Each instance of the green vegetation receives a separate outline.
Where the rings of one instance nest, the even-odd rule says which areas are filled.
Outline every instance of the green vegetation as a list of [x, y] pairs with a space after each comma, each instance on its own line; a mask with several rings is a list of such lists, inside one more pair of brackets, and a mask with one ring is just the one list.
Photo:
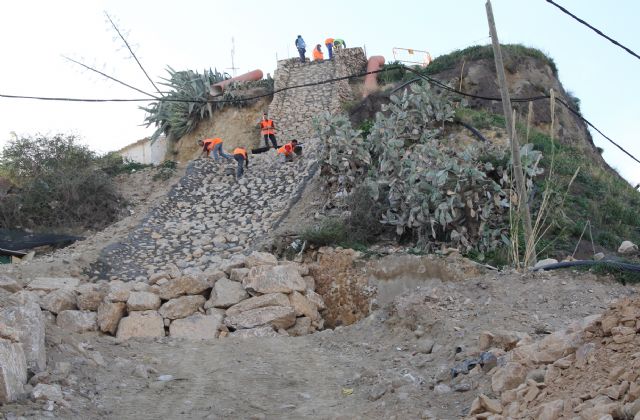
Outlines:
[[85, 146], [79, 144], [79, 139], [73, 135], [58, 134], [53, 136], [45, 136], [39, 135], [19, 138], [9, 142], [0, 155], [0, 171], [19, 189], [18, 193], [9, 194], [0, 203], [0, 227], [37, 229], [62, 228], [69, 229], [102, 228], [115, 220], [124, 204], [122, 197], [117, 192], [115, 186], [110, 177], [101, 169], [101, 165], [117, 173], [122, 166], [122, 162], [114, 164], [113, 157], [99, 158]]
[[113, 176], [137, 171], [153, 166], [124, 159], [123, 157], [116, 152], [111, 152], [95, 159], [96, 166], [108, 175]]
[[[459, 65], [464, 61], [468, 62], [483, 59], [489, 59], [493, 60], [493, 51], [491, 45], [476, 45], [460, 50], [456, 50], [452, 52], [435, 58], [426, 68], [419, 66], [413, 66], [414, 69], [426, 75], [431, 75], [452, 69]], [[516, 64], [524, 58], [529, 57], [538, 59], [549, 65], [555, 77], [557, 77], [557, 68], [553, 59], [538, 49], [528, 47], [518, 44], [503, 44], [502, 48], [503, 60], [507, 69], [514, 69]], [[381, 73], [379, 77], [381, 84], [407, 81], [416, 77], [416, 75], [402, 68], [395, 68], [400, 62], [395, 62], [387, 63], [384, 68], [391, 69]], [[579, 99], [575, 105], [579, 106]]]
[[[612, 172], [594, 164], [591, 157], [586, 156], [576, 147], [551, 140], [549, 136], [537, 130], [532, 130], [528, 141], [533, 144], [535, 149], [542, 152], [543, 158], [540, 164], [544, 169], [549, 167], [553, 148], [555, 151], [555, 170], [553, 179], [549, 179], [545, 176], [535, 177], [534, 212], [541, 193], [548, 185], [555, 192], [556, 204], [566, 192], [566, 197], [563, 208], [556, 207], [551, 216], [551, 227], [538, 247], [538, 252], [542, 251], [543, 256], [553, 251], [564, 251], [572, 253], [587, 221], [591, 224], [594, 243], [608, 249], [616, 249], [623, 240], [630, 240], [636, 243], [640, 242], [640, 218], [637, 213], [640, 206], [640, 193], [634, 190], [628, 183]], [[457, 118], [477, 127], [485, 129], [492, 127], [504, 128], [504, 117], [483, 111], [465, 109], [457, 111]], [[518, 129], [521, 139], [526, 137], [526, 127], [519, 125]], [[567, 186], [578, 168], [580, 168], [571, 188], [567, 191]], [[590, 240], [588, 229], [582, 240]]]
[[201, 74], [192, 70], [176, 71], [168, 66], [169, 78], [164, 78], [162, 84], [170, 88], [163, 101], [153, 102], [147, 107], [139, 107], [147, 113], [145, 121], [147, 127], [153, 124], [157, 128], [152, 137], [152, 141], [157, 139], [162, 134], [173, 139], [178, 139], [194, 130], [199, 122], [206, 117], [211, 117], [213, 113], [213, 107], [211, 103], [207, 103], [211, 85], [229, 78], [228, 74], [210, 70], [206, 70]]

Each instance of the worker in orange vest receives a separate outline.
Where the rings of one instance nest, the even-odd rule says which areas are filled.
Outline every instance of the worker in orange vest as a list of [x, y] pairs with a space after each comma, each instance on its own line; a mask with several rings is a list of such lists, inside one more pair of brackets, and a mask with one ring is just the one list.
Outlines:
[[214, 158], [217, 162], [222, 156], [226, 159], [231, 159], [231, 156], [224, 152], [222, 147], [223, 143], [222, 139], [218, 138], [209, 138], [200, 141], [199, 144], [203, 147], [202, 154], [206, 153], [207, 157], [210, 157], [212, 153]]
[[291, 142], [284, 145], [277, 150], [277, 154], [282, 154], [285, 162], [289, 162], [293, 161], [293, 157], [294, 153], [299, 151], [302, 149], [298, 146], [298, 142], [295, 138]]
[[265, 147], [269, 147], [269, 138], [273, 146], [273, 148], [277, 148], [277, 143], [275, 135], [275, 125], [274, 121], [268, 118], [267, 113], [263, 113], [263, 117], [261, 122], [259, 123], [261, 131], [261, 133], [264, 137]]
[[233, 157], [237, 162], [236, 179], [240, 179], [244, 173], [243, 163], [248, 170], [248, 156], [246, 148], [242, 147], [236, 147], [233, 152]]
[[330, 37], [325, 40], [325, 45], [328, 51], [329, 56], [329, 60], [333, 58], [333, 47], [334, 39]]
[[319, 44], [317, 44], [313, 51], [313, 57], [314, 61], [320, 61], [324, 59], [322, 50], [321, 49], [321, 45]]

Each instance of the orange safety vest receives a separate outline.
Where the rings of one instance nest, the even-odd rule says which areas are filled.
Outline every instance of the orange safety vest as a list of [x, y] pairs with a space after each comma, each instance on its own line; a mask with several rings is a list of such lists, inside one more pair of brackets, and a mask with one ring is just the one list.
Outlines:
[[334, 43], [334, 39], [332, 38], [327, 38], [325, 41], [325, 45], [328, 44], [332, 44]]
[[215, 141], [218, 140], [221, 144], [222, 140], [218, 138], [214, 139], [206, 139], [203, 141], [203, 145], [206, 150], [208, 151], [212, 150], [214, 145], [218, 143], [218, 142]]
[[273, 120], [269, 119], [260, 122], [261, 131], [262, 135], [275, 134], [274, 125]]
[[322, 60], [324, 59], [322, 51], [318, 51], [317, 47], [316, 49], [315, 47], [313, 51], [313, 56], [314, 60], [319, 61], [317, 60]]
[[277, 152], [279, 154], [284, 154], [285, 156], [289, 156], [293, 151], [293, 146], [291, 143], [287, 143], [278, 149]]
[[233, 152], [234, 155], [240, 154], [241, 155], [246, 159], [247, 159], [247, 152], [245, 148], [235, 148]]
[[222, 139], [220, 138], [214, 138], [212, 141], [212, 143], [214, 146], [218, 144], [223, 143]]

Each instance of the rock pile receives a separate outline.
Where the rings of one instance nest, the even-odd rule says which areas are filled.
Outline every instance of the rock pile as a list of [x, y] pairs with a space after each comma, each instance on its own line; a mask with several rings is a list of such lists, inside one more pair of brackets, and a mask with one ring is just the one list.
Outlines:
[[469, 413], [471, 418], [484, 419], [532, 418], [549, 420], [562, 418], [591, 420], [612, 419], [640, 419], [640, 304], [640, 298], [618, 300], [604, 315], [592, 316], [571, 325], [565, 330], [556, 332], [533, 344], [529, 337], [497, 337], [493, 334], [483, 333], [480, 338], [481, 347], [500, 346], [492, 351], [503, 354], [505, 345], [513, 349], [499, 357], [499, 365], [491, 371], [491, 387], [493, 395], [481, 395], [474, 401]]

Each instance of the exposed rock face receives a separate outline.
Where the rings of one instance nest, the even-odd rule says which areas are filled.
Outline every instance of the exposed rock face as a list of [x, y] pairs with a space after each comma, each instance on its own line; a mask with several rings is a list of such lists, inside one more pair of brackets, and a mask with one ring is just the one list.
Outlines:
[[21, 303], [6, 307], [0, 310], [0, 320], [17, 332], [18, 338], [22, 345], [22, 350], [25, 356], [28, 369], [32, 372], [36, 373], [46, 369], [45, 330], [45, 323], [43, 314], [39, 306], [35, 302], [25, 300]]
[[292, 265], [272, 266], [263, 265], [252, 268], [247, 276], [243, 281], [243, 286], [246, 290], [265, 294], [270, 293], [290, 293], [293, 291], [298, 291], [303, 292], [306, 288], [306, 284], [296, 267]]
[[121, 319], [117, 329], [117, 333], [116, 337], [120, 340], [125, 340], [134, 337], [161, 337], [165, 335], [163, 318], [155, 311], [143, 311], [139, 312], [130, 312], [128, 316]]
[[14, 343], [8, 340], [0, 339], [0, 403], [8, 403], [14, 401], [24, 392], [24, 386], [27, 380], [27, 366], [24, 352], [20, 343]]
[[159, 296], [153, 293], [149, 292], [132, 292], [129, 296], [127, 303], [127, 309], [130, 311], [136, 311], [153, 310], [158, 309], [161, 305], [161, 300]]
[[97, 313], [97, 319], [100, 330], [103, 332], [111, 334], [115, 334], [120, 321], [124, 315], [126, 310], [126, 304], [122, 302], [103, 302], [99, 307]]
[[80, 333], [97, 330], [97, 315], [95, 312], [71, 310], [66, 310], [59, 313], [56, 321], [57, 325], [63, 329], [71, 332]]
[[173, 319], [184, 318], [194, 313], [205, 304], [205, 297], [198, 295], [194, 296], [184, 296], [170, 300], [161, 306], [158, 312], [164, 318]]
[[239, 303], [227, 309], [226, 316], [236, 315], [242, 312], [262, 307], [271, 306], [290, 306], [290, 302], [288, 296], [282, 293], [270, 293], [272, 294], [267, 294], [250, 298]]
[[212, 339], [216, 338], [218, 334], [218, 330], [222, 323], [222, 315], [218, 314], [205, 315], [199, 314], [195, 314], [186, 318], [174, 320], [170, 325], [169, 330], [169, 335], [173, 337], [180, 337], [194, 340], [203, 339]]
[[276, 328], [286, 329], [294, 325], [296, 321], [295, 311], [292, 307], [276, 306], [267, 306], [242, 312], [236, 315], [228, 316], [225, 320], [225, 325], [235, 329], [248, 329], [269, 324]]
[[249, 297], [249, 296], [240, 283], [223, 278], [216, 282], [209, 300], [205, 306], [207, 309], [211, 307], [222, 308], [227, 308], [236, 304]]

